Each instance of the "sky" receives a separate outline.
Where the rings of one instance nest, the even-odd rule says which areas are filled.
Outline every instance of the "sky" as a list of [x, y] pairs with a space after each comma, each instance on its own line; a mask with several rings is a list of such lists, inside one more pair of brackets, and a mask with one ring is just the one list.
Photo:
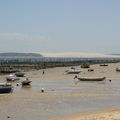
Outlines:
[[50, 52], [54, 53], [61, 52], [71, 52], [94, 53], [120, 53], [120, 0], [0, 0], [0, 52]]

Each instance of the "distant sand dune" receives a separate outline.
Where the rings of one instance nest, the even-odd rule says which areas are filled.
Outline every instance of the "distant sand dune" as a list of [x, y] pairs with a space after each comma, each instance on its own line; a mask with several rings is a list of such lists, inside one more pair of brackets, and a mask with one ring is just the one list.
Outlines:
[[[46, 53], [36, 52], [46, 57], [94, 57], [92, 58], [96, 57], [100, 58], [103, 57], [115, 57], [112, 55], [103, 54], [91, 53], [84, 53], [76, 52], [72, 52], [58, 53]], [[117, 57], [117, 56], [116, 55], [116, 57]]]

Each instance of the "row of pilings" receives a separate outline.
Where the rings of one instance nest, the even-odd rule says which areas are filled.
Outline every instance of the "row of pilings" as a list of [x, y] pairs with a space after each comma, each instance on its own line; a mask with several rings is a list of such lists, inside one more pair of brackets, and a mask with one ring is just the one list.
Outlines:
[[21, 71], [21, 70], [23, 71], [36, 70], [49, 68], [56, 67], [60, 67], [75, 66], [81, 65], [83, 64], [87, 64], [85, 63], [92, 65], [92, 64], [96, 64], [107, 63], [120, 62], [120, 60], [102, 60], [86, 61], [46, 61], [48, 62], [44, 61], [30, 61], [32, 60], [28, 61], [16, 61], [13, 60], [9, 61], [0, 61], [0, 73], [11, 73], [17, 71]]

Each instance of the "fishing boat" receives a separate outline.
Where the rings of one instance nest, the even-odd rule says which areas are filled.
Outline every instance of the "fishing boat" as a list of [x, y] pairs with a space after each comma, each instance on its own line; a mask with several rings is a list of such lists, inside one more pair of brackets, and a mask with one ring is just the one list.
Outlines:
[[94, 69], [88, 69], [89, 73], [90, 72], [94, 71]]
[[6, 79], [8, 81], [13, 81], [20, 80], [20, 78], [16, 77], [15, 74], [11, 74], [7, 76]]
[[23, 72], [15, 72], [16, 77], [24, 77], [25, 73]]
[[32, 81], [28, 79], [25, 80], [21, 82], [23, 86], [26, 85], [30, 85], [30, 84]]
[[120, 72], [120, 67], [116, 68], [116, 71], [119, 72]]
[[74, 69], [76, 68], [72, 68], [70, 69], [65, 71], [67, 75], [68, 74], [80, 74], [78, 73], [82, 72], [82, 70]]
[[9, 93], [13, 92], [13, 88], [12, 84], [8, 83], [0, 83], [0, 94], [3, 93]]
[[108, 64], [100, 64], [100, 66], [108, 66]]
[[81, 81], [102, 81], [106, 79], [106, 77], [81, 77], [75, 76], [74, 79], [76, 79], [76, 78]]
[[90, 65], [86, 63], [87, 64], [83, 64], [82, 63], [81, 68], [90, 68]]

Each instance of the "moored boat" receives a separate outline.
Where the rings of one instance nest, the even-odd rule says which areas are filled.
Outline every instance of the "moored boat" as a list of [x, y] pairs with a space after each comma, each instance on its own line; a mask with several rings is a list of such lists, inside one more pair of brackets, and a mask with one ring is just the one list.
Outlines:
[[94, 71], [94, 69], [88, 69], [89, 73], [90, 72]]
[[108, 64], [100, 64], [100, 66], [108, 66]]
[[102, 81], [106, 79], [106, 77], [79, 77], [75, 76], [74, 79], [76, 78], [81, 81]]
[[119, 72], [120, 72], [120, 67], [116, 68], [116, 71]]
[[8, 83], [0, 83], [0, 94], [3, 93], [11, 93], [13, 91], [13, 87], [12, 84]]
[[30, 85], [30, 84], [32, 81], [27, 78], [27, 79], [21, 82], [23, 86], [26, 85]]
[[82, 72], [82, 70], [74, 69], [76, 68], [72, 68], [70, 69], [65, 71], [67, 75], [68, 74], [80, 74], [78, 73]]
[[87, 64], [83, 64], [82, 63], [81, 68], [90, 68], [90, 65], [86, 63]]
[[7, 76], [6, 79], [8, 81], [13, 81], [20, 80], [20, 78], [16, 77], [15, 74], [11, 74]]
[[15, 75], [18, 77], [24, 77], [25, 73], [23, 72], [15, 72]]

